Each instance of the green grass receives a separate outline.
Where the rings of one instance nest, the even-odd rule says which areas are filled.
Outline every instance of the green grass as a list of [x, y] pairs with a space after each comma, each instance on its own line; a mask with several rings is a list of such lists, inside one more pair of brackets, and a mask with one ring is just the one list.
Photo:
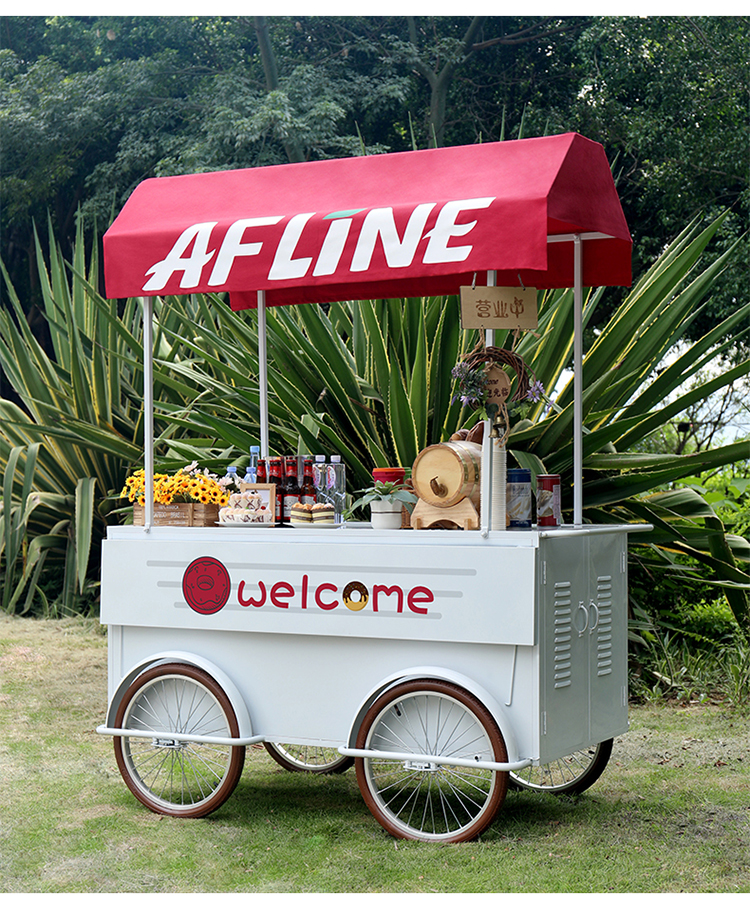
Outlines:
[[242, 779], [230, 800], [204, 820], [178, 820], [152, 814], [135, 801], [119, 776], [110, 741], [94, 733], [106, 710], [106, 641], [95, 624], [76, 621], [38, 621], [0, 617], [0, 891], [14, 893], [117, 892], [417, 893], [560, 892], [727, 893], [750, 892], [750, 722], [746, 714], [714, 706], [653, 704], [631, 708], [631, 732], [616, 741], [613, 757], [601, 780], [577, 800], [527, 793], [510, 793], [495, 823], [478, 842], [441, 846], [394, 840], [382, 831], [364, 805], [352, 770], [340, 776], [320, 777], [282, 771], [261, 748], [250, 749]]

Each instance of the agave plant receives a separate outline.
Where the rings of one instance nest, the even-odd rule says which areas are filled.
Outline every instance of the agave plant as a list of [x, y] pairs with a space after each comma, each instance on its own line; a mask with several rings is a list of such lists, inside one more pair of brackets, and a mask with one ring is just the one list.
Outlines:
[[[648, 522], [655, 530], [633, 537], [635, 559], [649, 571], [687, 572], [678, 553], [702, 562], [725, 592], [742, 628], [750, 631], [748, 600], [750, 548], [746, 540], [728, 534], [711, 506], [692, 488], [673, 488], [680, 479], [750, 457], [750, 444], [747, 440], [688, 455], [649, 454], [637, 451], [638, 444], [689, 406], [750, 372], [750, 360], [739, 363], [703, 384], [673, 396], [705, 363], [726, 351], [729, 330], [747, 324], [750, 302], [690, 347], [665, 370], [660, 363], [696, 317], [731, 250], [701, 272], [697, 267], [702, 253], [720, 225], [720, 219], [707, 228], [690, 225], [639, 280], [585, 354], [583, 412], [584, 519], [593, 522]], [[393, 464], [410, 465], [422, 447], [445, 439], [459, 427], [472, 424], [480, 415], [451, 400], [451, 367], [476, 344], [476, 333], [460, 331], [457, 300], [449, 297], [399, 301], [367, 301], [273, 309], [268, 316], [272, 429], [283, 445], [309, 451], [325, 445], [345, 456], [354, 487], [367, 485], [372, 467]], [[539, 331], [522, 336], [514, 347], [542, 386], [557, 392], [531, 407], [531, 413], [513, 427], [507, 446], [518, 464], [536, 473], [561, 473], [564, 509], [571, 510], [573, 409], [572, 381], [560, 384], [573, 352], [573, 292], [565, 290], [539, 294]], [[188, 339], [188, 323], [181, 341], [195, 353], [176, 369], [201, 389], [200, 415], [189, 414], [206, 438], [211, 432], [244, 451], [258, 436], [254, 315], [231, 313], [215, 298], [210, 315], [206, 308], [199, 341]], [[591, 320], [606, 291], [590, 291], [585, 302], [584, 324]], [[496, 345], [514, 345], [511, 337], [496, 339]]]
[[[62, 566], [64, 577], [61, 595], [62, 608], [69, 608], [85, 584], [90, 566], [95, 576], [99, 545], [107, 522], [108, 494], [121, 489], [127, 466], [142, 459], [143, 437], [141, 317], [137, 301], [127, 301], [123, 308], [99, 295], [95, 288], [98, 263], [95, 250], [86, 264], [81, 226], [70, 269], [65, 264], [50, 229], [50, 260], [47, 266], [37, 239], [37, 259], [44, 315], [50, 332], [50, 351], [30, 332], [21, 303], [3, 266], [7, 304], [0, 312], [0, 365], [22, 404], [0, 399], [0, 465], [7, 471], [3, 502], [6, 524], [10, 515], [25, 515], [24, 530], [43, 565], [42, 550]], [[172, 354], [160, 333], [156, 341], [166, 361]], [[27, 512], [24, 504], [30, 501], [30, 491], [36, 492], [35, 509]], [[26, 464], [24, 476], [14, 469]], [[168, 394], [179, 397], [172, 384]]]
[[[655, 531], [632, 538], [633, 558], [649, 570], [686, 571], [675, 555], [686, 555], [707, 565], [716, 581], [724, 584], [735, 615], [747, 631], [748, 543], [727, 534], [716, 514], [696, 490], [673, 488], [681, 478], [750, 457], [748, 441], [685, 456], [638, 453], [638, 443], [690, 405], [750, 371], [750, 362], [741, 363], [686, 393], [671, 397], [695, 371], [726, 348], [725, 332], [748, 318], [748, 303], [659, 373], [660, 361], [692, 322], [730, 252], [703, 271], [697, 269], [702, 252], [719, 226], [718, 221], [704, 230], [691, 225], [638, 281], [584, 358], [584, 515], [588, 521], [647, 521]], [[461, 331], [456, 297], [274, 307], [268, 311], [270, 445], [273, 452], [339, 452], [346, 461], [350, 490], [370, 485], [372, 467], [411, 464], [421, 449], [476, 421], [477, 414], [453, 399], [451, 369], [478, 341], [476, 333]], [[9, 290], [18, 325], [3, 313], [0, 323], [0, 362], [28, 410], [0, 402], [4, 423], [0, 446], [0, 464], [7, 463], [12, 447], [42, 442], [33, 489], [79, 495], [78, 522], [85, 522], [90, 498], [94, 544], [101, 535], [113, 492], [120, 490], [127, 471], [142, 462], [142, 365], [140, 315], [137, 302], [129, 300], [119, 308], [95, 290], [96, 260], [87, 269], [77, 246], [70, 282], [58, 253], [42, 274], [46, 311], [56, 353], [49, 358], [24, 326], [18, 299]], [[233, 313], [219, 295], [154, 299], [157, 454], [174, 467], [195, 459], [217, 471], [242, 458], [259, 436], [257, 324], [254, 312]], [[496, 345], [514, 347], [546, 390], [555, 390], [512, 427], [508, 450], [520, 465], [563, 475], [564, 507], [569, 509], [572, 480], [572, 383], [561, 383], [573, 346], [572, 290], [539, 294], [539, 329], [518, 339], [496, 338]], [[587, 294], [583, 322], [589, 322], [606, 292], [600, 289]], [[79, 579], [86, 563], [83, 552], [78, 554]]]

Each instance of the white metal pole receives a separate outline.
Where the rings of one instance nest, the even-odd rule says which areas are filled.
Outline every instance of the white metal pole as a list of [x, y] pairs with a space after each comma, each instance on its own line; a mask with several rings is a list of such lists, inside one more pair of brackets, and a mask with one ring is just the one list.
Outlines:
[[[480, 494], [481, 530], [482, 537], [486, 537], [491, 527], [492, 515], [492, 442], [491, 438], [492, 422], [488, 417], [484, 422], [484, 429], [481, 462]], [[485, 329], [485, 347], [493, 347], [495, 343], [495, 329]], [[497, 275], [495, 270], [489, 270], [487, 274], [487, 287], [496, 287]]]
[[144, 531], [149, 532], [153, 523], [154, 509], [154, 407], [153, 384], [153, 297], [141, 297], [143, 312], [143, 377], [144, 381], [143, 398], [144, 422], [144, 482], [145, 494], [144, 517]]
[[583, 356], [582, 283], [582, 243], [580, 235], [574, 235], [574, 442], [574, 526], [582, 526], [582, 505], [583, 501], [582, 480], [582, 439], [583, 435], [582, 424], [583, 372], [582, 366]]
[[265, 291], [260, 289], [257, 293], [258, 336], [259, 378], [260, 433], [260, 457], [269, 458], [268, 384], [267, 363], [267, 336]]

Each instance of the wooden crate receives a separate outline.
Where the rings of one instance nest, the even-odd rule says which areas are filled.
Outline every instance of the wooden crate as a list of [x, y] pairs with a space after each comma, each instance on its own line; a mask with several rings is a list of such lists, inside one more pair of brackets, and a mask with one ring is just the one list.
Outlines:
[[[219, 518], [219, 506], [214, 504], [190, 503], [174, 503], [169, 505], [159, 504], [154, 504], [154, 525], [189, 527], [206, 527], [215, 525]], [[133, 512], [133, 525], [144, 525], [145, 508], [134, 503]]]

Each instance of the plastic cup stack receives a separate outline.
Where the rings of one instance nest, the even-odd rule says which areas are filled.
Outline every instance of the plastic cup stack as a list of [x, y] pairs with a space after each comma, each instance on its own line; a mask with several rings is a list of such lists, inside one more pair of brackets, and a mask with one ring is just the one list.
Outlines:
[[506, 530], [506, 487], [507, 465], [507, 452], [499, 439], [492, 439], [492, 475], [491, 530]]

